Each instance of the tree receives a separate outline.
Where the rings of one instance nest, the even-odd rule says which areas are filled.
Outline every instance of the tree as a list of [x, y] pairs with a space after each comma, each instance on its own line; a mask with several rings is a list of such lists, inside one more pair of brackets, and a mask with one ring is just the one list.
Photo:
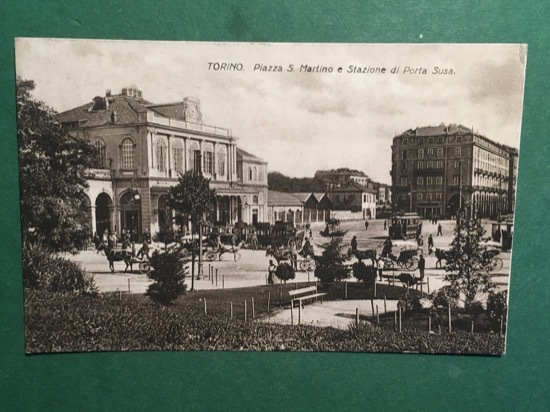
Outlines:
[[[201, 224], [205, 215], [213, 210], [215, 203], [215, 192], [209, 188], [209, 179], [194, 171], [188, 171], [184, 174], [180, 174], [178, 184], [170, 189], [168, 195], [168, 205], [179, 214], [177, 221], [184, 222], [186, 217], [190, 219], [194, 230], [196, 228], [199, 234], [199, 275], [202, 262], [202, 235]], [[192, 247], [192, 267], [191, 280], [192, 278], [191, 290], [194, 290], [194, 267], [196, 252], [194, 245]]]
[[463, 302], [467, 310], [482, 296], [494, 290], [495, 286], [492, 282], [489, 271], [492, 266], [493, 254], [487, 253], [487, 248], [482, 243], [485, 232], [479, 219], [471, 215], [470, 208], [466, 207], [458, 213], [454, 233], [454, 238], [447, 256], [446, 273], [444, 280], [449, 284], [451, 295], [456, 296]]
[[39, 101], [34, 100], [31, 95], [36, 83], [30, 80], [25, 80], [17, 77], [17, 106], [20, 182], [20, 204], [23, 241], [27, 242], [39, 240], [54, 251], [69, 251], [73, 252], [82, 247], [90, 235], [91, 230], [86, 205], [84, 192], [87, 187], [86, 170], [93, 166], [96, 153], [94, 147], [88, 142], [78, 137], [71, 136], [66, 129], [55, 121], [55, 111]]
[[147, 276], [154, 281], [149, 285], [146, 293], [153, 301], [165, 305], [169, 305], [186, 291], [185, 279], [186, 269], [183, 262], [177, 252], [169, 252], [161, 253], [155, 252], [152, 257], [150, 262], [153, 269]]
[[320, 232], [321, 236], [331, 239], [320, 247], [324, 249], [321, 256], [315, 258], [316, 262], [315, 275], [318, 278], [324, 283], [329, 283], [335, 280], [341, 280], [349, 277], [349, 270], [345, 267], [344, 263], [347, 259], [347, 255], [343, 253], [344, 246], [342, 245], [343, 237], [347, 232], [341, 229], [339, 219], [331, 218], [327, 223], [324, 231]]

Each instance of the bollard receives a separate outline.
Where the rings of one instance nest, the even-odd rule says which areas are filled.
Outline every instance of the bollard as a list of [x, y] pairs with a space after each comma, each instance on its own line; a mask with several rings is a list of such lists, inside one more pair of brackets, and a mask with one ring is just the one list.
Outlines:
[[298, 313], [298, 325], [302, 324], [301, 323], [301, 312], [302, 304], [303, 303], [299, 302]]
[[427, 293], [430, 294], [429, 278], [428, 276], [427, 279]]
[[344, 297], [347, 301], [348, 294], [347, 283], [347, 279], [344, 283], [345, 287], [344, 285]]
[[474, 334], [474, 320], [472, 320], [471, 323], [471, 334]]
[[500, 336], [504, 335], [503, 334], [503, 317], [501, 314], [500, 319]]
[[119, 300], [121, 300], [121, 292], [119, 289], [118, 292]]
[[230, 319], [233, 319], [233, 302], [230, 302]]
[[377, 324], [379, 324], [379, 312], [378, 305], [376, 305], [376, 314]]
[[384, 311], [386, 315], [387, 313], [387, 308], [386, 295], [384, 295]]
[[431, 332], [431, 315], [429, 315], [428, 322], [428, 331]]
[[294, 320], [293, 309], [293, 305], [294, 307], [292, 300], [291, 302], [291, 325], [294, 325]]
[[356, 321], [356, 328], [358, 328], [359, 322], [359, 308], [356, 308], [355, 323]]
[[247, 302], [245, 298], [244, 305], [244, 320], [246, 323], [247, 317]]
[[211, 276], [212, 266], [210, 263], [208, 266], [208, 277], [210, 280]]
[[253, 320], [255, 317], [255, 310], [254, 299], [252, 296], [251, 301], [252, 317]]
[[371, 306], [372, 312], [371, 312], [372, 314], [373, 319], [375, 315], [374, 307], [374, 303], [372, 298], [371, 301]]
[[282, 307], [282, 284], [280, 284], [279, 293], [279, 307]]
[[207, 315], [207, 305], [206, 298], [204, 298], [204, 314]]
[[226, 275], [222, 274], [222, 289], [224, 289], [225, 281], [225, 276]]
[[270, 292], [268, 292], [268, 297], [267, 310], [269, 316], [270, 313], [270, 301], [271, 299]]
[[131, 293], [130, 280], [129, 278], [128, 280], [128, 294], [130, 294]]
[[218, 268], [216, 268], [215, 271], [215, 281], [217, 287], [218, 285]]
[[378, 297], [377, 296], [377, 283], [375, 278], [374, 285], [374, 298]]
[[397, 311], [395, 311], [394, 314], [394, 330], [397, 330]]
[[448, 323], [449, 333], [452, 333], [451, 320], [451, 308], [449, 304], [448, 309]]

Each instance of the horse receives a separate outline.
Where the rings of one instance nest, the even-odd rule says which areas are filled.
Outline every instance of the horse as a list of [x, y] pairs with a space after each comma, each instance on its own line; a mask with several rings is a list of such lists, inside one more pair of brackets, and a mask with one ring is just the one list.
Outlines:
[[133, 271], [133, 264], [132, 259], [131, 252], [126, 250], [116, 250], [108, 247], [104, 247], [105, 252], [109, 265], [110, 270], [114, 273], [114, 262], [123, 261], [126, 265], [124, 272], [126, 274], [128, 267], [130, 267], [130, 270]]
[[271, 256], [275, 258], [278, 264], [282, 261], [290, 261], [288, 260], [296, 259], [296, 256], [293, 256], [293, 253], [291, 249], [278, 249], [271, 246], [269, 246], [266, 251], [266, 256]]
[[439, 268], [442, 268], [442, 260], [447, 260], [448, 255], [448, 251], [446, 251], [442, 249], [436, 248], [435, 251], [435, 255], [437, 259], [435, 266], [437, 269], [439, 264]]
[[[224, 244], [220, 242], [219, 243], [218, 252], [217, 250], [219, 260], [222, 260], [222, 255], [225, 253], [233, 253], [235, 258], [237, 253], [242, 247], [244, 245], [244, 241], [240, 241], [237, 245], [230, 245]], [[236, 260], [238, 259], [233, 259]]]
[[373, 266], [376, 266], [379, 260], [376, 249], [372, 249], [362, 250], [354, 249], [350, 248], [349, 250], [348, 248], [348, 257], [354, 256], [359, 260], [357, 261], [361, 261], [365, 259], [369, 259], [373, 262]]

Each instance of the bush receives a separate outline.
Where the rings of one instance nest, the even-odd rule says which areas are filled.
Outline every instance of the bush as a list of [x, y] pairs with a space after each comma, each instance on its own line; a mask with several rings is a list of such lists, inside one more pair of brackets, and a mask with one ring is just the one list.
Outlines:
[[322, 283], [326, 284], [342, 280], [349, 278], [349, 273], [348, 269], [344, 266], [340, 265], [325, 265], [323, 266], [317, 266], [314, 271], [315, 277], [317, 277]]
[[276, 276], [280, 279], [286, 283], [287, 280], [294, 279], [296, 275], [294, 269], [290, 264], [286, 263], [281, 263], [277, 266], [276, 271]]
[[358, 279], [359, 281], [363, 281], [368, 288], [373, 285], [376, 280], [377, 276], [377, 269], [373, 266], [367, 266], [363, 261], [359, 261], [354, 263], [352, 267], [352, 272], [354, 277]]
[[97, 289], [94, 279], [86, 274], [84, 270], [77, 264], [62, 257], [56, 256], [44, 246], [40, 244], [36, 244], [30, 245], [28, 244], [23, 247], [22, 261], [23, 265], [23, 277], [24, 287], [30, 289], [39, 289], [62, 293], [73, 292], [79, 292], [85, 294], [97, 294]]
[[489, 319], [493, 322], [500, 322], [501, 315], [506, 322], [507, 314], [507, 291], [502, 292], [493, 292], [489, 294], [487, 302], [487, 306], [486, 313]]
[[186, 269], [178, 254], [174, 252], [168, 252], [164, 253], [154, 253], [150, 261], [151, 266], [153, 269], [147, 276], [154, 281], [147, 289], [146, 294], [155, 302], [165, 305], [169, 305], [176, 299], [185, 293], [186, 289], [185, 281]]
[[444, 286], [436, 291], [429, 295], [429, 299], [431, 300], [434, 307], [456, 307], [458, 302], [458, 297], [456, 293], [448, 286]]

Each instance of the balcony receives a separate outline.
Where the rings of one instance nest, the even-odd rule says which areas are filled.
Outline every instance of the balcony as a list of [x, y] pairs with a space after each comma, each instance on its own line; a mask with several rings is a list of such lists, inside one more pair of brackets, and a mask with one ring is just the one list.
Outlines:
[[226, 138], [231, 138], [232, 134], [230, 129], [228, 129], [201, 124], [188, 122], [181, 120], [172, 119], [158, 116], [151, 112], [147, 112], [146, 121], [150, 123], [181, 129], [195, 131], [207, 134], [214, 135]]

